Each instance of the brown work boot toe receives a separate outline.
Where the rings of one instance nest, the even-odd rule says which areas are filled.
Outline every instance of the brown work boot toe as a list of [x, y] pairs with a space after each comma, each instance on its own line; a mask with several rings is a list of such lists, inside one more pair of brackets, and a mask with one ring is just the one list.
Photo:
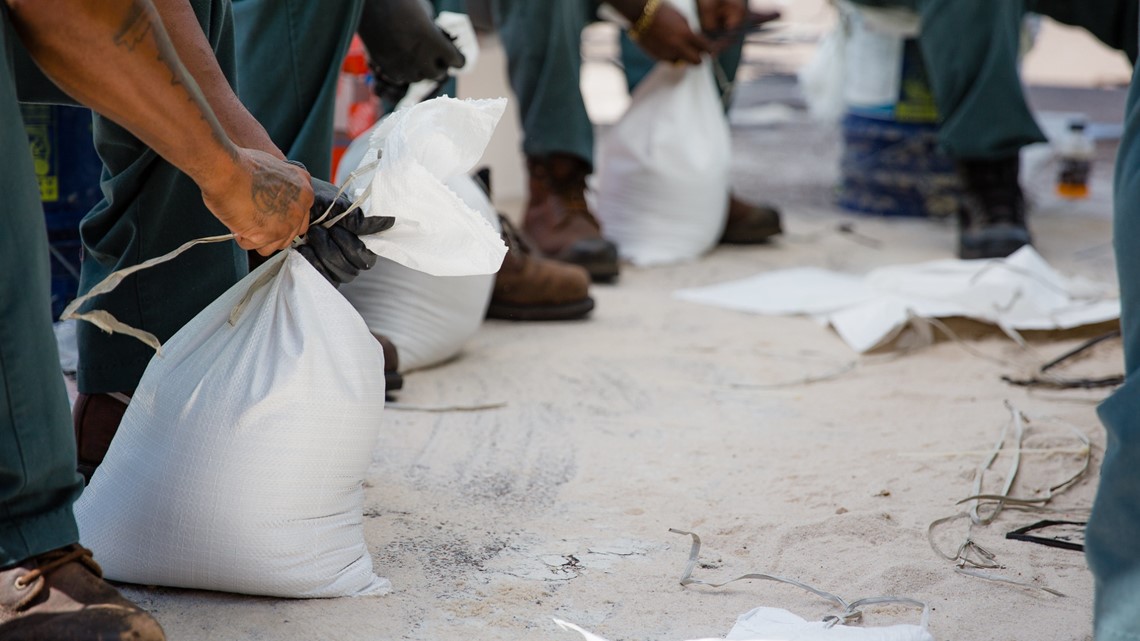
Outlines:
[[725, 229], [720, 240], [723, 244], [752, 244], [767, 243], [773, 236], [783, 233], [779, 211], [772, 206], [749, 204], [731, 195]]
[[554, 257], [558, 261], [579, 266], [584, 268], [592, 280], [602, 282], [610, 282], [619, 276], [618, 250], [615, 244], [603, 238], [585, 238], [572, 243]]
[[589, 296], [590, 274], [582, 267], [540, 257], [534, 254], [517, 229], [504, 217], [500, 216], [504, 240], [508, 248], [503, 264], [496, 276], [492, 297], [486, 314], [487, 318], [524, 321], [547, 320], [571, 320], [586, 317], [594, 307], [594, 300]]
[[0, 569], [0, 639], [11, 641], [165, 641], [165, 635], [156, 620], [143, 610], [123, 597], [101, 578], [101, 568], [92, 560], [90, 551], [77, 545], [71, 545], [29, 559], [14, 567]]
[[615, 245], [603, 237], [599, 223], [589, 208], [586, 198], [586, 177], [591, 171], [590, 165], [584, 160], [568, 154], [553, 154], [545, 158], [529, 157], [527, 163], [529, 178], [529, 198], [523, 217], [523, 227], [538, 249], [544, 256], [585, 267], [594, 281], [613, 281], [619, 274], [618, 251]]

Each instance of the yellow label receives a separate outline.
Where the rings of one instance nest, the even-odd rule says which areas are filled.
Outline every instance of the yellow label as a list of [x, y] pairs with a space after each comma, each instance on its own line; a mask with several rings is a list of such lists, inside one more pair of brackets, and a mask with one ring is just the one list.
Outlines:
[[52, 133], [54, 129], [51, 117], [52, 113], [49, 107], [40, 105], [24, 105], [22, 109], [34, 170], [43, 202], [57, 202], [59, 198], [59, 180], [57, 159], [53, 157]]

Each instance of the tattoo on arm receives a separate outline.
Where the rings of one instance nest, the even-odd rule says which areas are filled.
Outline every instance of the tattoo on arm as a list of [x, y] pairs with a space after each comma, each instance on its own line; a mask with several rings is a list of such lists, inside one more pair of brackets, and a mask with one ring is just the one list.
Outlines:
[[272, 215], [282, 219], [287, 218], [290, 206], [296, 202], [301, 192], [301, 187], [276, 168], [265, 166], [258, 170], [253, 174], [251, 190], [252, 199], [259, 212], [265, 216]]
[[187, 99], [198, 107], [200, 118], [210, 126], [213, 137], [227, 152], [230, 157], [236, 160], [238, 156], [237, 150], [216, 117], [209, 103], [192, 77], [182, 64], [172, 43], [162, 26], [156, 11], [150, 3], [143, 0], [135, 0], [130, 6], [118, 31], [113, 38], [115, 45], [133, 52], [149, 35], [157, 52], [156, 59], [165, 66], [170, 73], [170, 86], [182, 86], [187, 94]]
[[119, 30], [115, 35], [113, 40], [116, 46], [124, 47], [133, 52], [136, 47], [152, 30], [152, 22], [141, 4], [133, 3], [130, 8]]

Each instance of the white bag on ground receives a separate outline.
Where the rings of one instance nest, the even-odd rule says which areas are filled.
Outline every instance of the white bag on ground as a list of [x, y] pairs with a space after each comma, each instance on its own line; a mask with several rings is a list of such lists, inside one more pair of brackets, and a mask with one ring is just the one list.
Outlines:
[[[354, 306], [374, 333], [386, 335], [398, 349], [401, 370], [406, 371], [433, 366], [455, 357], [481, 325], [489, 303], [495, 278], [493, 274], [466, 276], [437, 276], [410, 269], [391, 260], [381, 259], [373, 268], [341, 288], [341, 292]], [[448, 211], [475, 224], [481, 220], [496, 232], [500, 231], [497, 213], [488, 198], [467, 173], [480, 157], [481, 146], [475, 154], [458, 155], [439, 176], [450, 189], [454, 202], [440, 204], [440, 212], [422, 211], [425, 216], [436, 219]], [[342, 167], [368, 167], [377, 157], [375, 149], [386, 144], [395, 129], [391, 121], [401, 118], [404, 111], [399, 111], [354, 141], [342, 159]], [[501, 102], [480, 101], [486, 110], [463, 127], [478, 139], [489, 138], [501, 112]], [[388, 170], [382, 163], [378, 169], [359, 172], [365, 183], [372, 183], [372, 171], [378, 171], [377, 180], [386, 180]], [[383, 159], [388, 159], [393, 152], [386, 151]], [[348, 177], [344, 174], [338, 177], [342, 182]]]
[[[390, 583], [374, 575], [362, 528], [363, 479], [371, 462], [384, 402], [383, 356], [378, 344], [346, 300], [296, 252], [287, 250], [242, 280], [184, 326], [149, 364], [105, 459], [75, 507], [82, 542], [93, 550], [109, 579], [138, 583], [285, 597], [329, 597], [387, 592]], [[259, 276], [277, 268], [281, 270], [268, 284], [256, 290], [233, 326], [229, 316]]]
[[[401, 371], [409, 371], [439, 364], [457, 356], [466, 342], [477, 332], [484, 319], [491, 296], [495, 278], [494, 274], [456, 277], [438, 277], [419, 272], [381, 258], [374, 267], [341, 288], [341, 292], [361, 315], [372, 332], [384, 335], [397, 347]], [[459, 175], [448, 181], [448, 185], [470, 207], [481, 214], [498, 230], [499, 224], [496, 211], [478, 185], [468, 175]]]
[[[717, 91], [710, 60], [706, 59], [701, 65], [676, 67], [669, 63], [659, 63], [636, 88], [628, 111], [599, 144], [597, 211], [605, 236], [618, 244], [621, 256], [638, 265], [665, 264], [695, 259], [714, 247], [723, 231], [727, 209], [731, 155], [730, 132]], [[671, 0], [698, 30], [694, 0]]]
[[[390, 584], [374, 575], [362, 528], [363, 483], [379, 429], [384, 393], [382, 350], [352, 306], [294, 250], [282, 253], [242, 280], [183, 327], [150, 362], [102, 465], [75, 507], [82, 541], [93, 549], [110, 580], [286, 597], [330, 597], [384, 593]], [[394, 214], [397, 223], [389, 231], [362, 239], [377, 253], [418, 269], [456, 275], [488, 274], [500, 266], [505, 249], [500, 237], [481, 216], [471, 214], [442, 180], [452, 162], [478, 154], [487, 143], [490, 131], [502, 110], [502, 103], [444, 100], [411, 107], [392, 127], [382, 150], [388, 174], [375, 174], [366, 210]], [[399, 242], [379, 237], [395, 232]], [[401, 183], [397, 190], [384, 179]]]

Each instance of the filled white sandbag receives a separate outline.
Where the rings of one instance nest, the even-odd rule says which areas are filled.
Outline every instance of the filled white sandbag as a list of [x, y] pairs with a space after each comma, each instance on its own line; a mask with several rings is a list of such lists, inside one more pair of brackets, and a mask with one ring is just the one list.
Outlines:
[[[282, 253], [239, 282], [177, 332], [149, 364], [105, 458], [75, 508], [81, 540], [95, 552], [109, 580], [285, 597], [327, 597], [383, 593], [390, 583], [375, 576], [362, 529], [363, 480], [371, 462], [384, 402], [383, 354], [367, 327], [343, 297], [294, 250]], [[278, 274], [254, 292], [232, 325], [229, 317], [260, 277], [275, 270]]]
[[[372, 332], [386, 336], [397, 348], [402, 372], [436, 365], [455, 357], [478, 329], [485, 315], [494, 283], [494, 274], [470, 276], [438, 276], [411, 269], [391, 260], [381, 259], [374, 267], [341, 288], [341, 292], [363, 317]], [[467, 173], [480, 157], [476, 154], [456, 154], [439, 174], [456, 200], [440, 204], [438, 212], [424, 211], [424, 215], [432, 219], [439, 217], [446, 211], [477, 224], [488, 224], [497, 234], [500, 230], [497, 213], [487, 196]], [[389, 177], [384, 162], [395, 152], [385, 151], [377, 168], [367, 169], [377, 158], [375, 150], [387, 144], [404, 113], [402, 109], [353, 141], [342, 159], [342, 167], [354, 167], [363, 183], [377, 185], [372, 176], [382, 181]], [[461, 130], [474, 130], [479, 138], [490, 136], [501, 112], [488, 103], [486, 113], [474, 114]], [[337, 178], [347, 180], [347, 171]], [[402, 185], [392, 184], [392, 189], [402, 189]]]
[[[75, 507], [82, 540], [96, 552], [108, 578], [132, 582], [286, 597], [328, 597], [384, 593], [390, 584], [375, 576], [362, 532], [362, 486], [379, 429], [384, 393], [382, 350], [352, 306], [295, 251], [283, 252], [238, 283], [176, 333], [150, 362], [103, 462]], [[373, 158], [383, 153], [385, 171], [375, 173], [359, 194], [367, 214], [396, 216], [392, 229], [361, 239], [380, 256], [430, 273], [463, 276], [493, 273], [507, 251], [498, 233], [443, 183], [456, 159], [478, 158], [502, 110], [504, 101], [460, 101], [440, 98], [405, 110], [371, 152]], [[114, 288], [115, 274], [91, 292]], [[117, 322], [99, 325], [125, 332]], [[172, 260], [189, 245], [162, 259]]]
[[[381, 259], [373, 268], [342, 287], [340, 291], [358, 311], [372, 332], [386, 336], [398, 350], [401, 371], [409, 371], [439, 364], [457, 356], [466, 342], [477, 332], [485, 316], [494, 284], [495, 275], [448, 277], [433, 276], [416, 271], [389, 260]], [[485, 218], [498, 230], [499, 224], [496, 211], [478, 185], [468, 175], [459, 175], [448, 181], [448, 185], [467, 205]]]
[[[640, 265], [666, 264], [695, 259], [715, 246], [724, 228], [728, 204], [731, 145], [729, 129], [717, 91], [710, 60], [706, 57], [702, 65], [677, 67], [666, 61], [658, 64], [635, 89], [628, 111], [602, 140], [599, 147], [596, 209], [605, 236], [617, 243], [622, 257]], [[695, 30], [699, 30], [694, 0], [669, 0], [687, 17]]]

